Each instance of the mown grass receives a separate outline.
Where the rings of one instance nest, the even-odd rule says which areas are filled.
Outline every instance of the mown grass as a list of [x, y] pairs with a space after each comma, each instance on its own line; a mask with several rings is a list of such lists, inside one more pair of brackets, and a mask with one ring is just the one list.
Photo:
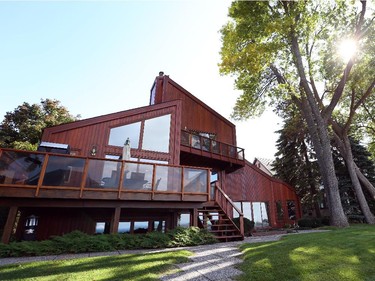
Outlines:
[[134, 281], [141, 280], [158, 280], [160, 274], [169, 270], [172, 264], [186, 262], [191, 253], [187, 251], [183, 250], [179, 251], [137, 255], [131, 254], [101, 257], [85, 258], [32, 263], [4, 266], [0, 267], [0, 280], [35, 280], [39, 281], [52, 280], [72, 280], [76, 281], [99, 280], [130, 280]]
[[358, 225], [343, 229], [333, 229], [328, 232], [286, 236], [282, 240], [275, 242], [248, 244], [241, 245], [241, 249], [244, 254], [244, 261], [239, 268], [245, 273], [237, 278], [243, 280], [261, 281], [274, 280], [281, 281], [286, 280], [291, 281], [295, 280], [302, 281], [358, 281], [366, 281], [375, 280], [375, 226], [362, 225]]

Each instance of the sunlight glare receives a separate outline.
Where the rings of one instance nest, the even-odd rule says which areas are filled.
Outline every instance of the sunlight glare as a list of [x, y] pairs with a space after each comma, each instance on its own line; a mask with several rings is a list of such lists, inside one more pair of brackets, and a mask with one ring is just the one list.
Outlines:
[[351, 39], [345, 39], [339, 43], [338, 50], [338, 52], [341, 58], [346, 62], [350, 60], [353, 57], [357, 50], [357, 44], [355, 40]]

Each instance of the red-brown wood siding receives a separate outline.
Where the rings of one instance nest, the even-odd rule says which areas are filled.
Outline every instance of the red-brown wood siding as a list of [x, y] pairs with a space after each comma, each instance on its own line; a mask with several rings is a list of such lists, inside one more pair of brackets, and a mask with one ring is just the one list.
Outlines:
[[[269, 202], [270, 219], [272, 227], [279, 227], [290, 222], [287, 216], [287, 201], [295, 201], [297, 218], [299, 218], [301, 213], [300, 210], [299, 199], [294, 189], [287, 184], [268, 175], [255, 166], [247, 162], [245, 167], [238, 170], [232, 173], [226, 174], [225, 179], [225, 191], [233, 201], [264, 202]], [[276, 217], [276, 201], [281, 201], [283, 206], [284, 214], [284, 220], [280, 223]]]
[[155, 83], [157, 88], [155, 92], [156, 93], [155, 102], [166, 102], [176, 100], [182, 100], [182, 105], [181, 128], [195, 131], [212, 133], [216, 134], [216, 140], [233, 145], [236, 145], [236, 136], [235, 125], [230, 122], [225, 118], [191, 94], [167, 76], [156, 77]]
[[90, 156], [90, 151], [95, 145], [97, 152], [96, 157], [103, 157], [107, 154], [122, 155], [122, 147], [110, 146], [108, 144], [110, 129], [116, 127], [168, 114], [171, 114], [170, 138], [169, 153], [160, 153], [152, 151], [145, 151], [132, 149], [132, 156], [158, 160], [162, 160], [167, 161], [171, 164], [179, 164], [179, 152], [181, 125], [180, 117], [181, 115], [181, 101], [174, 101], [161, 104], [139, 108], [78, 121], [45, 129], [43, 133], [42, 140], [44, 141], [69, 144], [72, 152], [82, 156]]

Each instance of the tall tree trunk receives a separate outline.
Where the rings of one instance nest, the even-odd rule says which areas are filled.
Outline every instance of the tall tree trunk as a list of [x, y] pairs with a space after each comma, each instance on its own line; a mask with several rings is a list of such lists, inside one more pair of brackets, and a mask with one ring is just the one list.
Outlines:
[[349, 140], [347, 139], [348, 140], [344, 140], [344, 144], [347, 151], [347, 157], [348, 161], [344, 160], [346, 161], [346, 165], [353, 185], [353, 188], [356, 194], [357, 200], [359, 204], [363, 214], [365, 217], [367, 223], [370, 224], [375, 224], [375, 218], [373, 214], [371, 212], [366, 199], [365, 197], [358, 178], [356, 172], [355, 173], [354, 161], [351, 149]]
[[354, 158], [352, 152], [350, 140], [345, 132], [342, 132], [341, 138], [335, 132], [334, 134], [335, 140], [338, 148], [342, 157], [344, 158], [346, 165], [352, 184], [358, 202], [362, 212], [365, 217], [367, 224], [375, 224], [375, 218], [370, 209], [368, 203], [364, 194], [358, 177], [356, 171], [354, 163]]
[[321, 173], [329, 207], [330, 217], [330, 224], [334, 226], [343, 227], [349, 226], [348, 220], [344, 213], [338, 187], [338, 182], [336, 177], [330, 142], [328, 135], [327, 126], [320, 114], [313, 114], [320, 111], [315, 108], [314, 110], [314, 103], [305, 99], [302, 99], [302, 112], [308, 125], [308, 129], [311, 136], [314, 147], [316, 153], [320, 171]]
[[[299, 46], [299, 42], [294, 30], [292, 28], [291, 33], [291, 50], [300, 80], [300, 86], [301, 100], [299, 106], [302, 106], [302, 112], [308, 124], [308, 129], [312, 139], [324, 185], [329, 206], [330, 218], [330, 224], [334, 226], [343, 227], [349, 226], [348, 220], [344, 213], [340, 197], [331, 148], [330, 139], [328, 135], [328, 121], [334, 106], [334, 101], [329, 105], [330, 109], [325, 111], [325, 113], [321, 113], [313, 92], [307, 79]], [[336, 89], [334, 96], [335, 102], [340, 95], [340, 91]], [[340, 85], [344, 82], [340, 81]]]
[[362, 184], [362, 187], [366, 188], [367, 190], [370, 194], [373, 200], [374, 198], [375, 200], [375, 188], [371, 182], [366, 178], [360, 170], [356, 163], [353, 163], [355, 168], [355, 171], [358, 177], [358, 178]]

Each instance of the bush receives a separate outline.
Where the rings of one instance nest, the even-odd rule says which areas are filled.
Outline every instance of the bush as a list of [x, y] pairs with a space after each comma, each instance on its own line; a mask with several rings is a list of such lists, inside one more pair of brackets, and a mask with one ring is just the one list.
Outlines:
[[[243, 219], [244, 223], [244, 235], [247, 236], [251, 236], [254, 228], [255, 223], [247, 218], [244, 217]], [[240, 224], [239, 222], [240, 218], [238, 217], [236, 218], [234, 218], [233, 221], [236, 225], [239, 229], [240, 228]]]
[[314, 228], [321, 227], [325, 225], [329, 225], [329, 218], [318, 218], [311, 217], [307, 218], [303, 218], [299, 220], [298, 221], [298, 226], [302, 228]]
[[171, 240], [169, 244], [170, 247], [193, 246], [206, 244], [210, 244], [218, 241], [213, 237], [213, 235], [206, 230], [205, 229], [201, 229], [197, 227], [188, 227], [190, 228], [177, 227], [177, 228], [168, 232], [168, 236], [169, 235]]
[[53, 236], [51, 239], [42, 241], [30, 241], [12, 242], [9, 244], [4, 244], [0, 243], [0, 257], [9, 257], [30, 256], [47, 255], [69, 253], [100, 252], [105, 251], [153, 248], [162, 248], [171, 247], [190, 246], [214, 243], [218, 241], [212, 235], [205, 230], [196, 227], [184, 228], [180, 227], [167, 233], [156, 232], [152, 232], [145, 234], [134, 235], [128, 234], [115, 234], [89, 235], [78, 231], [74, 231], [68, 234], [61, 236]]

